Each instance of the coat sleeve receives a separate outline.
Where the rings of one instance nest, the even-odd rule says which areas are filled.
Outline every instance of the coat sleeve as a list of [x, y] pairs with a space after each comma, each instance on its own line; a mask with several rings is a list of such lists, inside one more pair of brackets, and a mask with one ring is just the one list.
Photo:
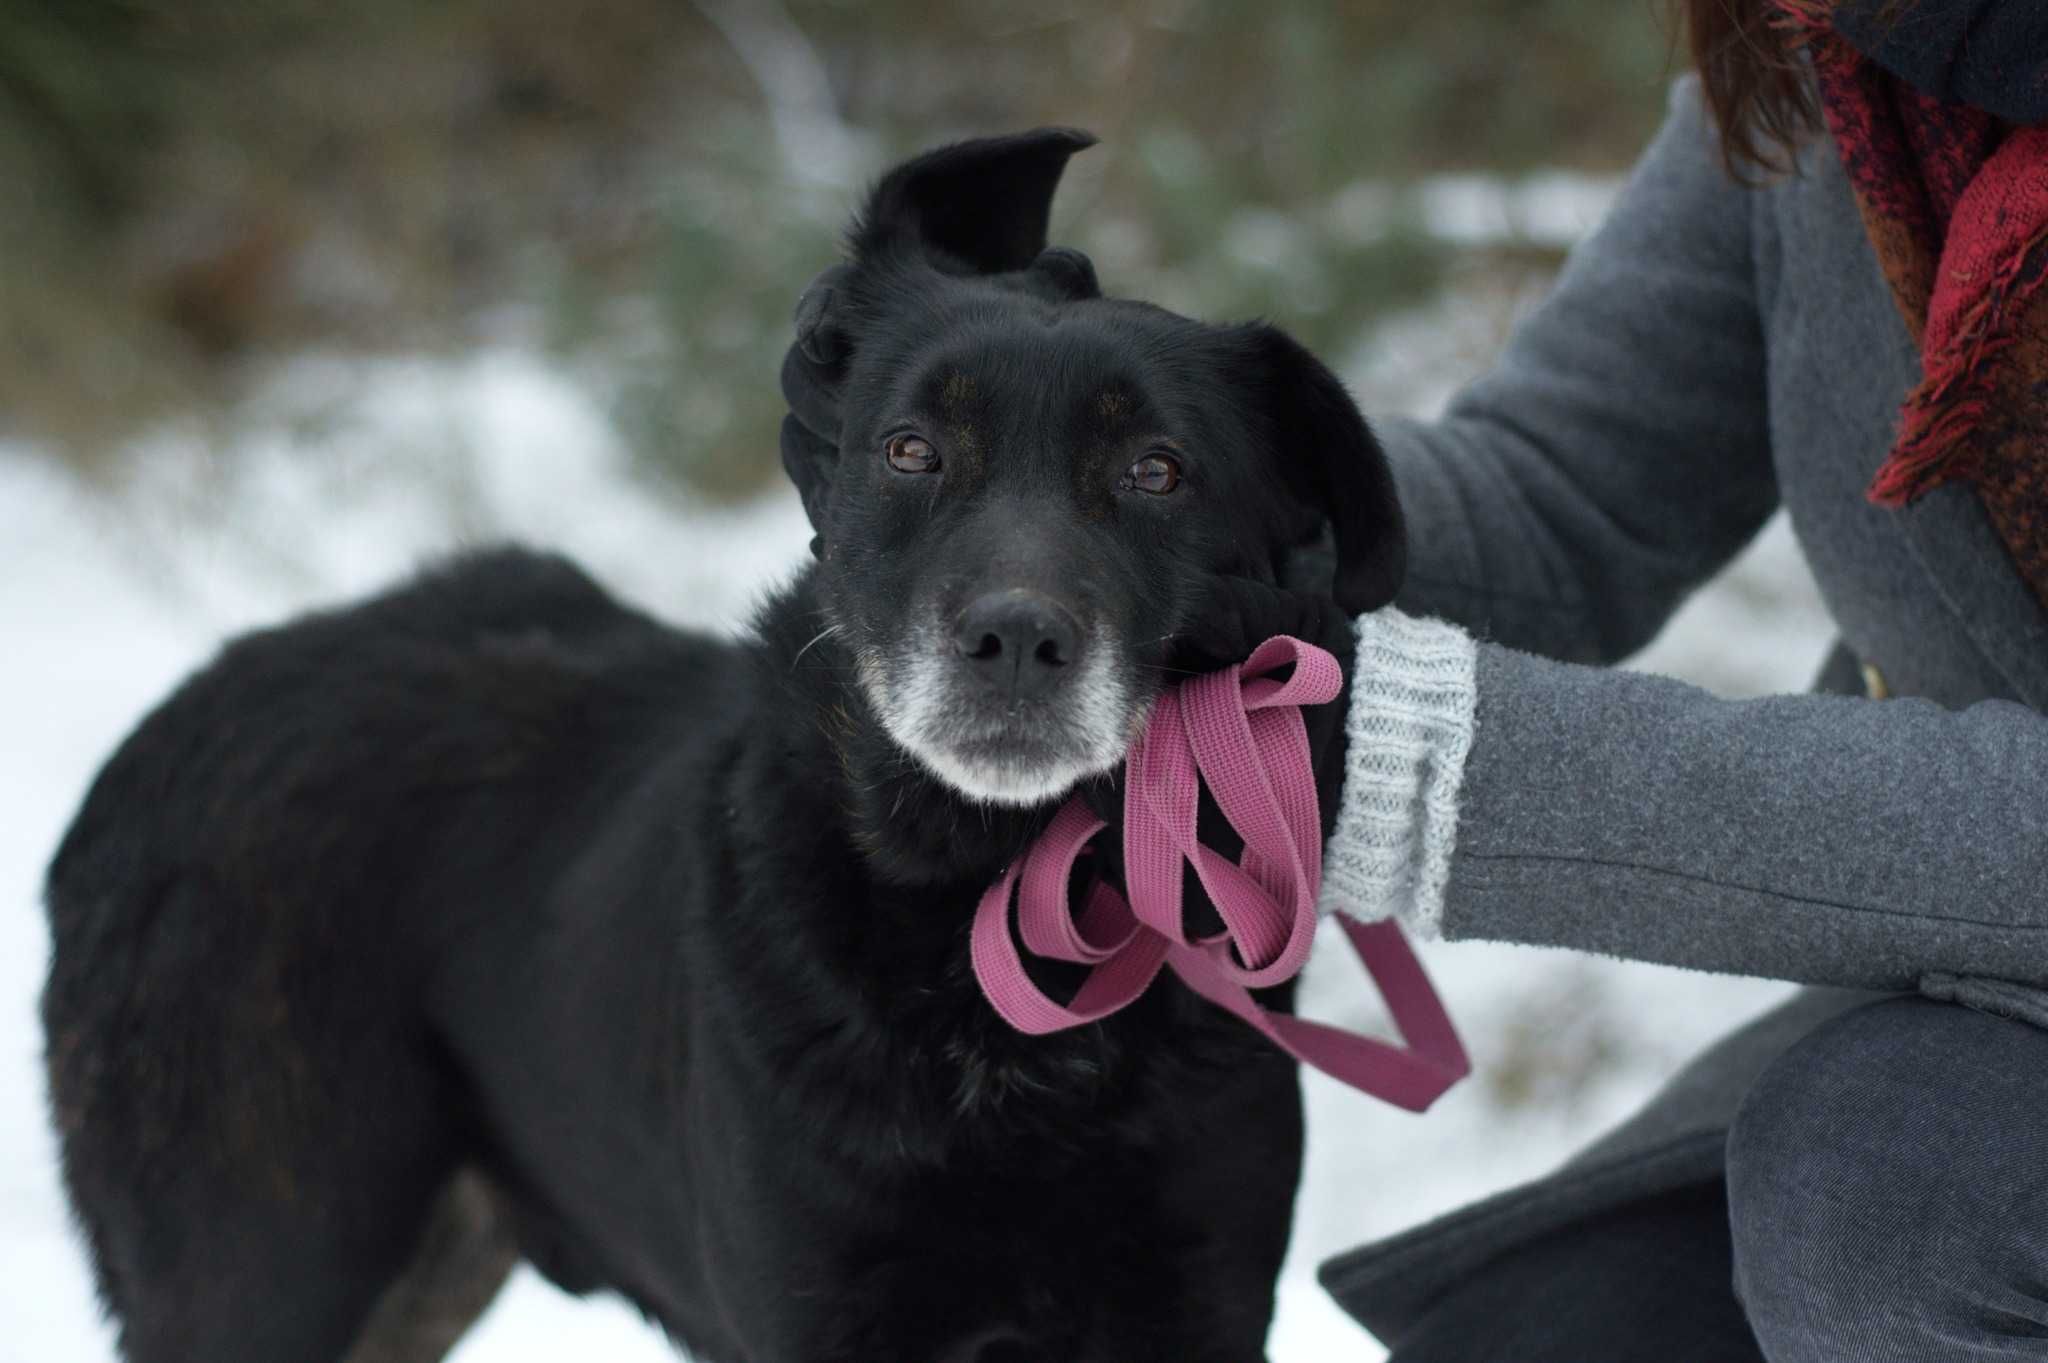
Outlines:
[[1692, 84], [1677, 87], [1669, 119], [1603, 226], [1574, 253], [1555, 293], [1519, 330], [1499, 367], [1459, 397], [1439, 422], [1386, 422], [1385, 439], [1410, 516], [1415, 576], [1399, 603], [1411, 615], [1441, 616], [1480, 638], [1361, 618], [1361, 662], [1353, 684], [1344, 798], [1325, 857], [1334, 905], [1370, 917], [1392, 911], [1442, 935], [1564, 947], [1696, 968], [1874, 989], [1907, 990], [1958, 977], [2048, 986], [2048, 719], [2021, 705], [1994, 701], [1956, 712], [1919, 700], [1872, 701], [1815, 696], [1728, 702], [1676, 681], [1602, 667], [1646, 641], [1689, 590], [1736, 552], [1776, 503], [1751, 243], [1752, 197], [1723, 172]]
[[1447, 618], [1492, 639], [1553, 657], [1592, 662], [1614, 662], [1645, 644], [1689, 592], [1732, 557], [1776, 508], [1777, 489], [1769, 452], [1764, 352], [1751, 250], [1752, 194], [1728, 178], [1703, 114], [1695, 80], [1676, 84], [1667, 121], [1602, 225], [1574, 250], [1553, 293], [1517, 330], [1496, 367], [1458, 396], [1440, 421], [1376, 420], [1410, 523], [1410, 578], [1398, 602], [1409, 613]]
[[1953, 711], [1927, 701], [1801, 696], [1727, 702], [1668, 678], [1553, 662], [1491, 644], [1477, 647], [1476, 710], [1441, 921], [1443, 934], [1567, 947], [1703, 969], [1873, 989], [1912, 989], [1941, 974], [2048, 985], [2048, 718], [2022, 705], [1996, 700]]

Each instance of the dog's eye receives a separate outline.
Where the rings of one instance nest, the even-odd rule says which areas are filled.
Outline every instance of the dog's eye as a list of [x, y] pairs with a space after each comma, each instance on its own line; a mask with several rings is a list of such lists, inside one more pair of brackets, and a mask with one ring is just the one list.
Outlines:
[[886, 460], [892, 468], [905, 473], [925, 473], [935, 471], [941, 466], [938, 453], [927, 441], [915, 435], [906, 433], [893, 436], [885, 443]]
[[1180, 462], [1170, 454], [1156, 451], [1135, 462], [1126, 472], [1120, 482], [1121, 487], [1157, 495], [1164, 495], [1175, 490], [1181, 478]]

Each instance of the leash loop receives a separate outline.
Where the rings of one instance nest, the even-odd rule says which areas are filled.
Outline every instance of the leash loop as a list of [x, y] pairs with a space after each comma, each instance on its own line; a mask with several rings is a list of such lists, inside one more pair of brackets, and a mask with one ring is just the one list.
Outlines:
[[[1342, 690], [1342, 669], [1328, 652], [1286, 635], [1263, 642], [1243, 664], [1204, 675], [1165, 693], [1127, 761], [1123, 857], [1129, 898], [1097, 879], [1078, 916], [1067, 903], [1072, 867], [1104, 824], [1076, 797], [1060, 809], [1037, 841], [980, 899], [970, 938], [974, 974], [994, 1009], [1016, 1029], [1034, 1036], [1099, 1021], [1139, 998], [1165, 965], [1197, 994], [1240, 1018], [1289, 1054], [1347, 1084], [1409, 1110], [1421, 1111], [1470, 1070], [1469, 1061], [1437, 994], [1396, 923], [1341, 922], [1348, 940], [1386, 999], [1404, 1047], [1263, 1008], [1249, 992], [1294, 978], [1312, 950], [1321, 877], [1321, 823], [1302, 705], [1331, 703]], [[1035, 956], [1092, 967], [1081, 987], [1062, 1005], [1031, 981], [1018, 943]], [[1195, 817], [1204, 784], [1245, 845], [1235, 863], [1198, 841]], [[1183, 877], [1190, 865], [1222, 920], [1221, 932], [1191, 939], [1182, 920]]]

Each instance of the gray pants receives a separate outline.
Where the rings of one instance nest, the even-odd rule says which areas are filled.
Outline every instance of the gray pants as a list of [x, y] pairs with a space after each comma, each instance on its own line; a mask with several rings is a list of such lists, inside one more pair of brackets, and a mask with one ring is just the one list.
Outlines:
[[1749, 1094], [1730, 1134], [1726, 1185], [1710, 1184], [1618, 1210], [1519, 1248], [1444, 1296], [1394, 1348], [1392, 1363], [1932, 1363], [2048, 1359], [2048, 1032], [1956, 1006], [1897, 998], [1860, 1008], [1822, 1025], [1773, 1064]]

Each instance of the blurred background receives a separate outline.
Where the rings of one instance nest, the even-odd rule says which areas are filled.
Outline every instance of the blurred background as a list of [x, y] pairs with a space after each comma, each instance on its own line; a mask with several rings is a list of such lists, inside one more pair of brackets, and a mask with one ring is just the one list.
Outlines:
[[[1341, 368], [1370, 411], [1430, 412], [1487, 361], [1612, 195], [1658, 117], [1680, 50], [1661, 0], [1367, 0], [1251, 6], [1203, 0], [945, 6], [890, 0], [0, 0], [0, 639], [0, 1212], [0, 1359], [99, 1360], [111, 1354], [54, 1181], [33, 1009], [47, 949], [37, 899], [42, 866], [98, 762], [142, 712], [228, 632], [373, 586], [449, 546], [508, 536], [561, 546], [657, 613], [704, 628], [738, 629], [762, 591], [801, 562], [807, 533], [776, 462], [777, 367], [796, 293], [826, 263], [862, 186], [895, 158], [956, 137], [1063, 122], [1104, 139], [1072, 164], [1053, 234], [1093, 255], [1106, 288], [1216, 321], [1268, 316]], [[1640, 1098], [1694, 1048], [1778, 995], [1778, 987], [1520, 950], [1460, 946], [1430, 954], [1482, 1072], [1420, 1121], [1312, 1084], [1310, 1167], [1272, 1351], [1275, 1363], [1378, 1358], [1378, 1349], [1325, 1302], [1309, 1274], [1319, 1257], [1543, 1170]], [[1777, 524], [1638, 661], [1734, 695], [1803, 688], [1828, 643], [1824, 622], [1789, 535]], [[571, 1302], [524, 1272], [457, 1357], [475, 1363], [597, 1351], [618, 1360], [667, 1357], [662, 1341], [616, 1304]], [[1370, 1026], [1378, 1013], [1336, 951], [1311, 967], [1310, 1011]]]

